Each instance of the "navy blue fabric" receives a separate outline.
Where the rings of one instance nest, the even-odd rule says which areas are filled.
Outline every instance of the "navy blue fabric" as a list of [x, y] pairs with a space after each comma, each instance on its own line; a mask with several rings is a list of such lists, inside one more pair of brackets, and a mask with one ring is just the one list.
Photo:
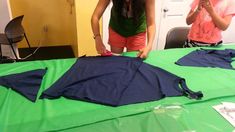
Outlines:
[[89, 57], [79, 58], [75, 64], [58, 80], [54, 83], [51, 87], [44, 91], [40, 97], [41, 99], [45, 98], [52, 99], [58, 98], [62, 96], [71, 99], [80, 100], [113, 106], [117, 106], [136, 103], [158, 100], [167, 96], [177, 96], [188, 95], [191, 97], [192, 94], [196, 95], [195, 98], [198, 99], [202, 97], [201, 93], [197, 94], [193, 92], [190, 93], [185, 90], [189, 88], [187, 88], [185, 84], [181, 89], [181, 82], [184, 83], [184, 79], [179, 77], [164, 70], [160, 68], [152, 66], [143, 62], [141, 59], [127, 57], [117, 56], [112, 57]]
[[0, 77], [0, 85], [1, 85], [7, 88], [10, 88], [19, 93], [31, 101], [34, 102], [36, 101], [38, 91], [39, 91], [41, 83], [43, 77], [46, 72], [46, 69], [36, 69], [38, 70], [34, 70], [21, 73], [8, 75]]
[[188, 66], [205, 67], [217, 67], [227, 69], [234, 69], [231, 64], [232, 60], [233, 62], [232, 58], [235, 57], [235, 50], [231, 49], [219, 50], [202, 49], [198, 49], [181, 58], [175, 63], [182, 66]]

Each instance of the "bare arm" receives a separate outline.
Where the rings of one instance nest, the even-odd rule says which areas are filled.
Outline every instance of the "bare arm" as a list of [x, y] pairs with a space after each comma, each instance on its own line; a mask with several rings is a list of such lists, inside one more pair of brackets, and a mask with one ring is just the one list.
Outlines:
[[189, 25], [193, 23], [196, 19], [196, 18], [201, 10], [202, 8], [201, 1], [200, 1], [196, 10], [192, 11], [194, 10], [190, 10], [190, 11], [187, 16], [186, 21], [187, 24]]
[[155, 0], [146, 0], [146, 11], [147, 27], [147, 46], [151, 48], [152, 48], [153, 43], [155, 35], [156, 30], [155, 17]]
[[99, 21], [105, 10], [109, 4], [110, 2], [110, 0], [99, 0], [97, 5], [93, 13], [91, 20], [91, 25], [94, 36], [95, 41], [96, 45], [96, 49], [99, 54], [105, 53], [106, 51], [106, 49], [101, 38], [100, 34], [100, 30]]
[[203, 5], [202, 5], [210, 15], [212, 19], [212, 20], [216, 26], [220, 29], [224, 31], [225, 30], [229, 27], [230, 24], [232, 19], [232, 15], [228, 15], [224, 17], [222, 17], [216, 13], [214, 8], [210, 0], [203, 0]]
[[187, 16], [186, 21], [187, 24], [189, 25], [193, 23], [196, 19], [197, 16], [200, 11], [198, 10], [195, 11], [191, 10], [190, 11]]
[[149, 52], [152, 48], [153, 43], [156, 31], [155, 16], [155, 0], [146, 0], [146, 5], [145, 10], [146, 14], [147, 30], [147, 46], [139, 52], [138, 57], [142, 58], [146, 58]]

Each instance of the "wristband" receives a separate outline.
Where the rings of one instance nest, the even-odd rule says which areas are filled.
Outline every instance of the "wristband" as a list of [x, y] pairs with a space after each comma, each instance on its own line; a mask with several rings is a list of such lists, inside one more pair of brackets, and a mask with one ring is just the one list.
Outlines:
[[97, 39], [95, 38], [102, 36], [99, 34], [95, 34], [93, 37], [93, 39]]

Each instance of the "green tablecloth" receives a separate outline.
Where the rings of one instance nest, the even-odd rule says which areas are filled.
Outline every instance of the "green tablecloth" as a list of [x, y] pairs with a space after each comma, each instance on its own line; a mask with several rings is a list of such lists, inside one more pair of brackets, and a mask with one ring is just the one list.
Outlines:
[[[195, 91], [203, 91], [204, 97], [200, 100], [191, 100], [185, 97], [170, 97], [157, 101], [150, 102], [117, 107], [112, 107], [61, 98], [56, 100], [38, 99], [35, 104], [31, 102], [12, 90], [0, 86], [0, 132], [25, 132], [48, 131], [83, 132], [183, 132], [231, 132], [234, 128], [220, 115], [211, 107], [225, 101], [235, 102], [235, 70], [230, 70], [218, 68], [188, 67], [180, 66], [173, 64], [179, 59], [197, 48], [188, 48], [186, 49], [173, 49], [158, 51], [152, 51], [145, 62], [162, 68], [181, 77], [185, 78], [189, 88]], [[37, 61], [15, 63], [11, 64], [0, 64], [0, 76], [47, 67], [48, 70], [43, 80], [38, 96], [46, 89], [50, 86], [67, 71], [77, 59], [61, 59], [57, 60]], [[217, 49], [231, 48], [235, 49], [235, 45], [226, 45]], [[135, 51], [123, 54], [127, 56], [136, 56]], [[235, 63], [231, 64], [235, 67]]]

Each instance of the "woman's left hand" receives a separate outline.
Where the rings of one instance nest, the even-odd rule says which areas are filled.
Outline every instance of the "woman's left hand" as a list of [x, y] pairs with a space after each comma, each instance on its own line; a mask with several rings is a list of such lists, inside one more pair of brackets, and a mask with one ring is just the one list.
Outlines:
[[214, 10], [212, 2], [209, 0], [203, 0], [202, 5], [204, 9], [205, 7], [205, 9], [209, 14], [214, 11], [213, 10], [213, 8]]
[[144, 59], [146, 59], [148, 56], [149, 51], [150, 53], [151, 48], [147, 46], [144, 48], [139, 50], [139, 52], [137, 56], [138, 57]]

